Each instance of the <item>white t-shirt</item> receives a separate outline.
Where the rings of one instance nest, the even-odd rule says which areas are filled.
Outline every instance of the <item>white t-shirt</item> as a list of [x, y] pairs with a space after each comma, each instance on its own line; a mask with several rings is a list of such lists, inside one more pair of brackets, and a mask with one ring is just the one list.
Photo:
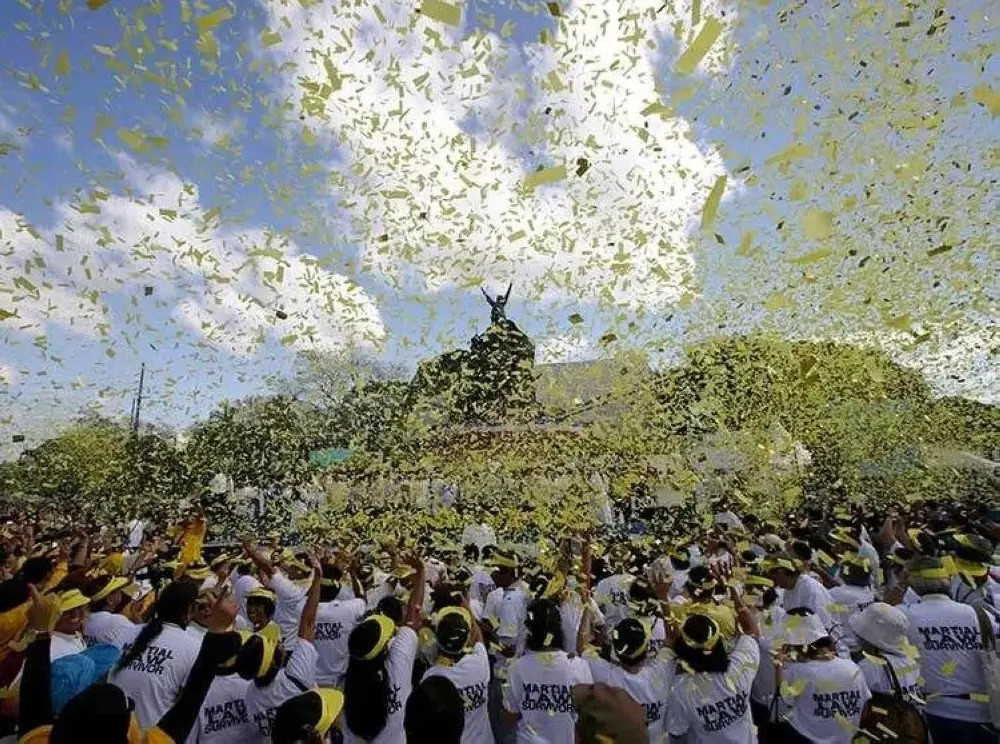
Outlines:
[[87, 646], [86, 642], [81, 634], [68, 634], [57, 632], [51, 633], [50, 648], [50, 660], [54, 661], [65, 656], [75, 655], [86, 650]]
[[187, 739], [187, 744], [241, 744], [252, 739], [255, 734], [255, 728], [248, 715], [245, 698], [251, 682], [243, 679], [234, 674], [214, 678], [201, 707], [196, 725]]
[[974, 609], [967, 605], [957, 602], [942, 594], [924, 595], [919, 603], [901, 608], [910, 621], [908, 635], [910, 642], [920, 650], [921, 675], [927, 699], [927, 714], [968, 722], [989, 722], [990, 718], [987, 704], [958, 698], [953, 696], [986, 692], [985, 676], [980, 655], [982, 648], [979, 622]]
[[[135, 701], [135, 714], [143, 730], [155, 726], [163, 715], [174, 705], [183, 689], [200, 650], [200, 643], [179, 626], [167, 623], [160, 634], [145, 648], [140, 656], [126, 667], [111, 674], [108, 680], [119, 687]], [[133, 626], [133, 636], [127, 640], [124, 646], [126, 653], [143, 626]]]
[[107, 644], [122, 648], [126, 642], [132, 639], [135, 634], [135, 624], [130, 620], [122, 615], [105, 611], [91, 613], [85, 622], [83, 634], [88, 645]]
[[860, 722], [862, 712], [871, 695], [864, 677], [856, 664], [848, 659], [835, 657], [825, 661], [811, 661], [789, 664], [784, 668], [781, 697], [779, 701], [779, 716], [789, 722], [795, 730], [816, 744], [850, 744]]
[[[405, 744], [406, 737], [403, 725], [405, 706], [412, 690], [412, 673], [418, 645], [418, 637], [416, 632], [408, 626], [400, 627], [392, 641], [386, 662], [392, 695], [388, 707], [389, 713], [385, 727], [369, 744]], [[365, 744], [365, 740], [354, 735], [349, 728], [349, 716], [345, 708], [343, 730], [344, 744]]]
[[454, 683], [464, 701], [465, 715], [465, 723], [462, 735], [462, 744], [492, 744], [494, 740], [490, 723], [487, 703], [490, 678], [490, 668], [488, 656], [483, 643], [477, 643], [471, 652], [452, 665], [448, 666], [439, 664], [432, 667], [425, 674], [425, 679], [434, 676], [445, 677]]
[[849, 628], [848, 621], [852, 615], [863, 610], [876, 601], [871, 587], [854, 586], [847, 584], [834, 587], [828, 591], [834, 603], [831, 607], [831, 614], [838, 627], [838, 632], [849, 650], [856, 651], [860, 646], [860, 642]]
[[601, 683], [626, 691], [645, 711], [647, 728], [650, 744], [665, 744], [669, 738], [666, 729], [666, 703], [675, 675], [674, 660], [649, 660], [637, 671], [633, 673], [600, 658], [587, 656], [594, 684]]
[[485, 617], [493, 626], [499, 639], [502, 644], [515, 646], [517, 655], [523, 654], [527, 631], [525, 624], [527, 616], [528, 597], [516, 584], [506, 589], [498, 588], [490, 593], [487, 599], [484, 612]]
[[562, 651], [530, 652], [511, 663], [503, 690], [503, 703], [505, 710], [520, 715], [516, 730], [517, 744], [573, 744], [575, 740], [576, 709], [572, 699], [571, 688], [577, 684], [588, 684], [593, 681], [589, 666], [582, 658], [571, 659]]
[[758, 704], [769, 706], [776, 690], [776, 679], [773, 655], [783, 644], [783, 636], [782, 625], [785, 614], [784, 610], [775, 604], [764, 611], [758, 616], [761, 634], [758, 640], [761, 660], [751, 688], [751, 699]]
[[834, 601], [829, 591], [816, 579], [802, 573], [793, 588], [785, 590], [781, 597], [782, 605], [786, 611], [802, 607], [810, 609], [820, 620], [828, 631], [836, 631], [836, 621], [832, 613]]
[[628, 574], [617, 574], [603, 579], [595, 586], [594, 598], [604, 614], [606, 623], [611, 627], [630, 616], [628, 605], [629, 601], [629, 590], [634, 578]]
[[317, 611], [314, 642], [318, 655], [318, 661], [316, 673], [317, 682], [322, 687], [342, 687], [348, 660], [347, 640], [356, 623], [366, 613], [366, 602], [360, 598], [344, 601], [337, 600], [320, 604]]
[[752, 744], [757, 741], [749, 706], [749, 693], [760, 663], [760, 651], [757, 641], [749, 636], [740, 636], [729, 656], [729, 667], [725, 673], [678, 673], [675, 678], [671, 695], [667, 701], [667, 731], [673, 736], [679, 737], [689, 734], [687, 741], [702, 743]]
[[307, 589], [298, 585], [290, 580], [278, 570], [268, 581], [269, 587], [275, 591], [276, 599], [274, 621], [281, 628], [283, 637], [282, 644], [286, 651], [294, 648], [298, 637], [298, 628], [302, 611], [306, 602]]
[[290, 658], [286, 666], [278, 672], [271, 684], [265, 687], [252, 683], [248, 686], [245, 697], [247, 714], [252, 724], [251, 732], [244, 741], [248, 744], [271, 744], [271, 729], [277, 709], [285, 701], [316, 687], [316, 667], [318, 656], [315, 646], [307, 640], [297, 638]]
[[[572, 655], [578, 653], [577, 644], [577, 639], [585, 608], [582, 598], [574, 591], [564, 599], [560, 606], [561, 626], [563, 637], [563, 650]], [[590, 602], [594, 625], [599, 626], [604, 625], [604, 617], [592, 598]]]
[[891, 654], [886, 654], [880, 658], [864, 655], [857, 663], [871, 692], [893, 696], [895, 692], [890, 673], [887, 667], [890, 663], [905, 698], [922, 705], [923, 691], [920, 682], [920, 667], [919, 660], [915, 660], [903, 655]]

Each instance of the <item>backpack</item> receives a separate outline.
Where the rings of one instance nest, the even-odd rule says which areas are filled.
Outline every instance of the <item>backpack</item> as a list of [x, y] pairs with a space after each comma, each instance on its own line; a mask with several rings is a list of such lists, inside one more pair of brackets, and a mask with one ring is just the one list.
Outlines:
[[929, 737], [926, 722], [920, 709], [904, 696], [900, 683], [891, 663], [887, 659], [885, 665], [888, 672], [894, 692], [892, 694], [874, 693], [862, 713], [859, 729], [852, 740], [856, 744], [863, 744], [871, 742], [893, 742], [893, 744], [927, 744]]

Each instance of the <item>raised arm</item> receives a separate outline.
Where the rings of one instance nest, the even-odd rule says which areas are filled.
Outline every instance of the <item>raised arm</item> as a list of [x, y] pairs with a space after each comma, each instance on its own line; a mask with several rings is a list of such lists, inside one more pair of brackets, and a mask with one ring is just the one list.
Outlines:
[[275, 567], [264, 553], [258, 550], [252, 541], [248, 540], [244, 540], [242, 545], [245, 553], [265, 576], [269, 579], [275, 575], [276, 571]]
[[298, 638], [313, 642], [315, 637], [315, 627], [322, 580], [322, 568], [319, 560], [315, 554], [310, 554], [310, 562], [313, 573], [312, 581], [300, 619], [298, 633]]
[[422, 621], [423, 606], [426, 581], [426, 570], [423, 560], [416, 554], [407, 559], [407, 564], [415, 569], [414, 585], [409, 597], [406, 612], [406, 624], [415, 631], [419, 631]]

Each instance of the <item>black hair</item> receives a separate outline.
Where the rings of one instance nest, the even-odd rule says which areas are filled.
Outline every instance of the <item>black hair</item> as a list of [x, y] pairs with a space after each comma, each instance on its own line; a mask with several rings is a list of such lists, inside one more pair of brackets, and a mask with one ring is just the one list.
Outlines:
[[275, 612], [276, 606], [275, 600], [268, 597], [260, 596], [247, 596], [246, 601], [247, 607], [256, 606], [262, 607], [265, 611], [269, 618], [273, 618]]
[[619, 659], [625, 664], [634, 664], [642, 660], [646, 650], [642, 645], [648, 641], [648, 635], [641, 621], [636, 618], [626, 618], [616, 625], [613, 632], [612, 646]]
[[405, 606], [401, 600], [394, 596], [385, 596], [378, 603], [375, 610], [376, 614], [382, 614], [389, 618], [398, 626], [403, 625], [405, 618]]
[[702, 649], [692, 647], [684, 640], [684, 634], [698, 644], [705, 642], [712, 633], [718, 631], [717, 623], [705, 615], [693, 614], [688, 616], [683, 625], [683, 634], [677, 638], [674, 648], [676, 655], [692, 671], [696, 673], [725, 673], [729, 667], [729, 656], [721, 639], [717, 640], [714, 646], [707, 653]]
[[264, 657], [265, 639], [258, 635], [250, 635], [243, 644], [238, 653], [234, 667], [236, 673], [243, 679], [254, 682], [258, 687], [268, 687], [274, 680], [282, 667], [283, 656], [284, 652], [280, 645], [275, 649], [272, 665], [263, 676], [258, 678], [257, 675]]
[[478, 561], [480, 557], [479, 547], [474, 544], [468, 544], [463, 547], [463, 555], [466, 560], [473, 561]]
[[142, 629], [116, 666], [116, 671], [123, 669], [141, 656], [151, 642], [161, 634], [165, 623], [172, 623], [186, 628], [191, 609], [197, 598], [199, 588], [188, 582], [174, 582], [165, 587], [156, 601], [153, 617]]
[[236, 568], [237, 575], [244, 576], [250, 575], [253, 570], [253, 566], [248, 563], [240, 563]]
[[693, 567], [689, 572], [685, 588], [691, 595], [695, 599], [707, 601], [712, 599], [714, 587], [716, 582], [708, 566], [703, 564]]
[[813, 550], [808, 542], [801, 540], [793, 540], [790, 544], [789, 548], [791, 555], [800, 560], [807, 561], [812, 560]]
[[454, 659], [463, 656], [471, 634], [471, 629], [465, 616], [457, 613], [449, 613], [440, 620], [435, 629], [435, 633], [440, 651], [444, 655]]
[[346, 726], [355, 735], [366, 740], [373, 740], [385, 728], [389, 713], [389, 705], [392, 694], [391, 683], [387, 666], [388, 646], [374, 659], [363, 660], [375, 647], [381, 636], [381, 626], [371, 617], [355, 625], [348, 638], [349, 658], [345, 678], [344, 693], [345, 697], [344, 712]]
[[62, 709], [52, 728], [49, 739], [52, 744], [70, 744], [100, 740], [108, 742], [127, 742], [131, 719], [128, 698], [122, 689], [111, 683], [99, 682], [89, 687], [70, 699]]
[[563, 637], [561, 625], [561, 614], [559, 608], [551, 599], [535, 599], [528, 605], [526, 623], [528, 631], [527, 642], [527, 648], [532, 651], [542, 651], [554, 648], [558, 649], [563, 647]]
[[841, 577], [846, 585], [862, 587], [870, 586], [871, 581], [871, 572], [862, 566], [851, 564], [845, 564], [841, 566]]
[[404, 727], [407, 744], [457, 744], [461, 741], [465, 721], [464, 702], [453, 681], [441, 676], [430, 676], [414, 688], [406, 704], [404, 716]]
[[343, 572], [340, 567], [332, 564], [324, 564], [322, 568], [322, 575], [323, 583], [320, 589], [320, 602], [330, 602], [336, 600], [341, 591], [341, 583], [343, 576]]
[[480, 552], [480, 556], [482, 560], [486, 560], [492, 557], [498, 549], [496, 545], [486, 545], [482, 547]]
[[45, 557], [28, 558], [14, 578], [0, 584], [0, 612], [5, 612], [13, 609], [27, 602], [31, 597], [28, 584], [41, 584], [52, 572], [52, 560]]
[[271, 730], [271, 743], [276, 744], [300, 744], [313, 741], [317, 734], [315, 728], [322, 716], [323, 701], [317, 692], [310, 691], [286, 700], [277, 708]]

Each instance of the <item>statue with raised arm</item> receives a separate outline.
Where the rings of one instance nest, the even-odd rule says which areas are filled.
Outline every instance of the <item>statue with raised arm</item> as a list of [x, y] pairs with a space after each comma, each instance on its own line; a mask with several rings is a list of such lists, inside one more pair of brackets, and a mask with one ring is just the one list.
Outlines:
[[495, 298], [490, 296], [484, 288], [480, 288], [491, 308], [491, 323], [499, 323], [506, 319], [505, 308], [510, 296], [512, 289], [512, 283], [511, 281], [505, 294], [495, 296]]

